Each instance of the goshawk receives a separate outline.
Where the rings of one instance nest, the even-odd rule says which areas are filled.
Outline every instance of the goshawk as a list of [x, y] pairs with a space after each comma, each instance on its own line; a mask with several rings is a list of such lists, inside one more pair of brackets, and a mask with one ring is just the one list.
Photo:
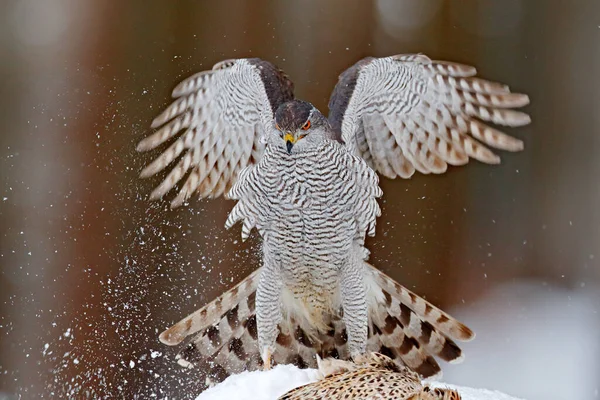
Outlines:
[[215, 381], [237, 371], [291, 362], [301, 366], [315, 366], [315, 355], [348, 359], [374, 350], [401, 362], [424, 377], [433, 375], [441, 370], [434, 357], [450, 362], [461, 359], [461, 351], [454, 340], [470, 340], [474, 335], [470, 329], [397, 283], [367, 263], [368, 252], [364, 245], [365, 235], [373, 235], [380, 210], [377, 200], [381, 195], [377, 172], [389, 178], [409, 178], [416, 172], [441, 174], [449, 165], [465, 165], [471, 157], [487, 164], [497, 164], [500, 158], [485, 146], [517, 152], [523, 148], [522, 142], [486, 124], [517, 126], [529, 123], [529, 115], [510, 109], [528, 104], [527, 95], [511, 93], [506, 85], [475, 78], [475, 68], [451, 62], [433, 61], [423, 55], [398, 55], [389, 57], [363, 59], [341, 74], [330, 98], [328, 119], [309, 103], [293, 99], [293, 83], [274, 64], [258, 59], [227, 60], [178, 84], [172, 93], [176, 100], [151, 123], [158, 130], [140, 142], [137, 150], [146, 151], [172, 140], [171, 145], [140, 173], [144, 177], [152, 176], [180, 159], [150, 197], [158, 200], [188, 175], [171, 204], [178, 207], [195, 192], [202, 198], [226, 195], [238, 201], [226, 222], [227, 228], [242, 220], [242, 239], [246, 239], [254, 227], [262, 237], [262, 266], [234, 288], [161, 334], [161, 341], [172, 346], [195, 334], [179, 357], [180, 365], [203, 365]]

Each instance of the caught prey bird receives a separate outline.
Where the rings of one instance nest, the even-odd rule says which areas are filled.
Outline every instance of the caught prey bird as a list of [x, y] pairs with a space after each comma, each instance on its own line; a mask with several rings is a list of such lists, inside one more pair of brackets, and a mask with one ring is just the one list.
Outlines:
[[460, 400], [461, 396], [454, 390], [442, 388], [432, 388], [427, 385], [423, 385], [418, 375], [407, 368], [399, 365], [387, 356], [379, 353], [368, 353], [356, 357], [355, 362], [343, 361], [329, 358], [324, 360], [317, 358], [320, 380], [294, 389], [279, 398], [279, 400], [380, 400]]
[[176, 100], [151, 123], [157, 130], [138, 144], [138, 151], [151, 150], [168, 141], [172, 144], [140, 173], [147, 178], [169, 167], [166, 177], [150, 196], [158, 200], [178, 184], [179, 191], [170, 204], [176, 208], [195, 193], [201, 198], [225, 195], [237, 201], [226, 222], [228, 229], [240, 220], [243, 240], [255, 227], [262, 238], [262, 266], [231, 290], [159, 335], [161, 342], [174, 346], [193, 334], [186, 348], [177, 356], [180, 364], [188, 366], [200, 365], [215, 380], [246, 369], [267, 368], [276, 363], [294, 363], [300, 366], [315, 366], [315, 355], [349, 359], [369, 351], [381, 352], [426, 377], [441, 371], [435, 357], [447, 361], [461, 360], [461, 351], [456, 342], [473, 339], [472, 330], [397, 283], [367, 263], [366, 235], [373, 235], [380, 210], [377, 200], [382, 194], [377, 173], [389, 178], [409, 178], [416, 172], [441, 174], [451, 165], [464, 165], [472, 158], [488, 164], [499, 164], [499, 157], [486, 146], [511, 151], [521, 150], [524, 143], [488, 125], [521, 126], [530, 122], [527, 114], [511, 109], [528, 104], [527, 95], [511, 93], [506, 85], [475, 78], [475, 68], [451, 62], [434, 61], [423, 55], [399, 55], [388, 57], [363, 59], [341, 74], [330, 98], [328, 118], [309, 103], [294, 99], [292, 81], [273, 64], [256, 58], [224, 61], [181, 82], [172, 92]]

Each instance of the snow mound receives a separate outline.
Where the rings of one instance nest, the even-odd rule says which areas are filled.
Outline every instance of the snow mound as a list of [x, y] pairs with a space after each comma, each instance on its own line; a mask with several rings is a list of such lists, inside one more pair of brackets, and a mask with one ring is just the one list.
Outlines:
[[448, 384], [440, 382], [429, 382], [430, 385], [434, 387], [447, 388], [456, 390], [461, 396], [462, 400], [522, 400], [522, 399], [508, 395], [504, 393], [497, 391], [485, 389], [479, 389]]
[[[244, 372], [240, 374], [231, 376], [221, 383], [203, 392], [196, 400], [274, 400], [294, 388], [317, 380], [317, 370], [311, 369], [300, 369], [291, 365], [279, 365], [268, 371], [262, 371]], [[440, 382], [429, 382], [430, 386], [455, 389], [461, 394], [463, 400], [520, 400], [500, 392], [483, 389], [476, 389], [451, 385]]]
[[223, 399], [232, 400], [273, 400], [284, 394], [288, 391], [294, 388], [317, 380], [317, 370], [313, 369], [300, 369], [292, 365], [278, 365], [268, 371], [263, 371], [243, 372], [239, 374], [231, 376], [221, 383], [203, 392], [196, 400], [219, 400]]

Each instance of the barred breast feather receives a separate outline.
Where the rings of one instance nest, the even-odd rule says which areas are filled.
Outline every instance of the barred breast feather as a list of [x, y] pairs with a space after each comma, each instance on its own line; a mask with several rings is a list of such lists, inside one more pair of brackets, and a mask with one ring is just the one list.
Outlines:
[[[374, 235], [376, 219], [380, 214], [380, 208], [376, 199], [381, 196], [382, 192], [378, 185], [378, 176], [362, 159], [349, 153], [341, 144], [328, 141], [316, 149], [299, 155], [289, 154], [276, 147], [269, 147], [259, 163], [242, 170], [236, 183], [228, 194], [230, 198], [238, 201], [232, 210], [226, 222], [227, 229], [238, 221], [243, 220], [242, 239], [247, 238], [252, 228], [257, 227], [263, 238], [272, 227], [272, 221], [277, 218], [273, 213], [282, 213], [281, 217], [303, 208], [311, 208], [311, 212], [335, 208], [352, 216], [355, 230], [350, 237], [364, 243], [365, 234]], [[329, 220], [340, 219], [325, 215], [315, 215], [314, 218]], [[314, 232], [305, 232], [306, 237]], [[338, 231], [336, 237], [340, 236]]]
[[[257, 228], [263, 239], [263, 259], [269, 275], [281, 274], [282, 289], [274, 288], [269, 292], [278, 293], [281, 289], [282, 314], [288, 325], [296, 323], [302, 325], [309, 337], [315, 338], [331, 328], [331, 318], [339, 313], [341, 302], [341, 270], [350, 266], [361, 276], [361, 262], [366, 259], [368, 253], [364, 246], [365, 235], [374, 235], [376, 220], [380, 213], [377, 197], [381, 196], [377, 174], [361, 159], [351, 154], [340, 143], [325, 140], [320, 145], [299, 154], [289, 154], [277, 146], [268, 146], [263, 159], [255, 166], [244, 170], [228, 196], [238, 201], [227, 219], [226, 227], [230, 227], [239, 220], [243, 220], [242, 237], [246, 238], [253, 227]], [[257, 298], [257, 308], [262, 305]]]

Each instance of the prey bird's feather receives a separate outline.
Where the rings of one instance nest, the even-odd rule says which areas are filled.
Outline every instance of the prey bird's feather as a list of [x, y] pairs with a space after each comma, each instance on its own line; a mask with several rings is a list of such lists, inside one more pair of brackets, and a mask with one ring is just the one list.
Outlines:
[[432, 388], [426, 384], [422, 384], [419, 376], [406, 367], [401, 366], [385, 355], [373, 352], [365, 354], [353, 362], [334, 359], [319, 360], [319, 366], [320, 380], [291, 390], [279, 398], [279, 400], [355, 400], [378, 399], [411, 400], [461, 400], [460, 396], [456, 390]]

